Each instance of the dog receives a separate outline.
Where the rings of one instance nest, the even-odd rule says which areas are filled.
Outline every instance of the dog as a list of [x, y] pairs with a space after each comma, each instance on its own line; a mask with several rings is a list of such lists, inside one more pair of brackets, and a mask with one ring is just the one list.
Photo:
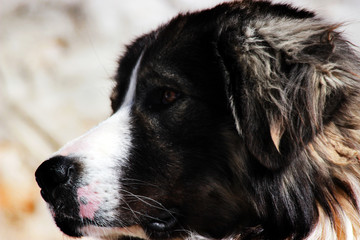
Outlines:
[[89, 236], [105, 239], [294, 239], [360, 239], [360, 154], [360, 62], [354, 47], [340, 35], [339, 25], [329, 24], [310, 11], [264, 1], [243, 0], [219, 4], [213, 8], [179, 15], [157, 29], [136, 39], [128, 48], [120, 60], [111, 97], [112, 115], [85, 134], [67, 144], [39, 166], [35, 174], [43, 196], [58, 227], [66, 234], [74, 237]]

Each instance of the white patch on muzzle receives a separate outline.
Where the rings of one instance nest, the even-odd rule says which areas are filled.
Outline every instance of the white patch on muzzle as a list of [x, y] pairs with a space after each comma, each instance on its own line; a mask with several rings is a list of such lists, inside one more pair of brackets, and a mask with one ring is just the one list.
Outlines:
[[[78, 180], [77, 198], [80, 207], [79, 212], [79, 216], [85, 219], [95, 220], [102, 224], [119, 219], [118, 208], [121, 197], [119, 181], [122, 174], [120, 169], [127, 163], [132, 140], [131, 131], [130, 111], [134, 101], [138, 70], [142, 58], [141, 54], [132, 72], [127, 92], [122, 105], [118, 111], [106, 120], [79, 137], [68, 143], [57, 152], [53, 156], [59, 155], [77, 159], [83, 167]], [[86, 234], [85, 229], [82, 233]]]

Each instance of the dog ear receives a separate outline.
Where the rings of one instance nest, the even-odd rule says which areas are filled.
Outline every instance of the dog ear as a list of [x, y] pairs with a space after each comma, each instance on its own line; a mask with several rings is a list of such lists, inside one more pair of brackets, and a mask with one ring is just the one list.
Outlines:
[[270, 169], [278, 169], [288, 165], [312, 138], [323, 129], [324, 122], [329, 121], [339, 107], [344, 96], [342, 89], [347, 85], [351, 85], [349, 70], [344, 69], [344, 58], [342, 54], [350, 54], [351, 50], [346, 43], [335, 30], [339, 26], [328, 26], [313, 18], [295, 19], [285, 18], [253, 19], [245, 23], [239, 21], [240, 17], [233, 17], [229, 24], [222, 27], [218, 40], [217, 49], [224, 67], [225, 75], [225, 88], [238, 133], [243, 139], [250, 153], [264, 166]]

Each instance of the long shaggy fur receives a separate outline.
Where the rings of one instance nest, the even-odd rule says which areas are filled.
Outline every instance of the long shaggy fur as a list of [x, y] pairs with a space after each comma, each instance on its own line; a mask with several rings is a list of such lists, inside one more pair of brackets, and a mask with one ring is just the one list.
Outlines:
[[[262, 14], [259, 8], [264, 6], [246, 2], [238, 7], [247, 9], [252, 15], [247, 22], [240, 27], [234, 28], [237, 23], [237, 16], [229, 26], [224, 26], [222, 36], [224, 45], [220, 46], [220, 54], [223, 58], [225, 67], [228, 71], [228, 94], [239, 134], [242, 136], [250, 152], [267, 170], [261, 171], [261, 179], [258, 170], [248, 172], [254, 192], [253, 199], [258, 214], [269, 221], [262, 225], [271, 236], [293, 239], [357, 239], [360, 235], [360, 217], [359, 213], [360, 183], [359, 152], [360, 145], [360, 62], [351, 44], [342, 38], [338, 29], [340, 25], [330, 25], [315, 17], [292, 19], [285, 15]], [[233, 81], [238, 75], [249, 81]], [[231, 51], [231, 55], [221, 54]]]

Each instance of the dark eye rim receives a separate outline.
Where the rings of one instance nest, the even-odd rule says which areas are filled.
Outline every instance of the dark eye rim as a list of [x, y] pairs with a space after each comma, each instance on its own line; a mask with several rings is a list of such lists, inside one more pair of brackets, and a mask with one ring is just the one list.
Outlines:
[[173, 104], [174, 102], [178, 100], [181, 95], [180, 92], [177, 91], [173, 89], [164, 89], [162, 92], [162, 94], [161, 103], [165, 105]]
[[148, 110], [158, 112], [156, 111], [161, 111], [169, 108], [178, 102], [184, 95], [182, 92], [175, 89], [171, 87], [160, 87], [158, 88], [154, 88], [148, 91], [144, 99], [144, 105]]

